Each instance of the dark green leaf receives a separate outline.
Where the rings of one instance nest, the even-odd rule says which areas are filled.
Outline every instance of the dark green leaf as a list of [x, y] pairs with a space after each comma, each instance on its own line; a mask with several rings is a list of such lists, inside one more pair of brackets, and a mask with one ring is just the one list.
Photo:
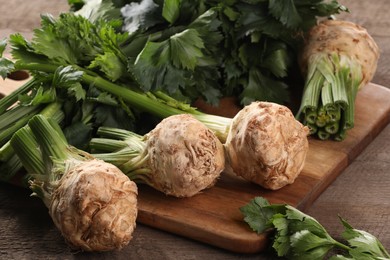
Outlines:
[[102, 105], [100, 105], [95, 108], [94, 113], [95, 119], [95, 124], [99, 126], [105, 126], [117, 128], [130, 130], [134, 129], [134, 122], [128, 115], [124, 110], [119, 107], [115, 107]]
[[92, 132], [92, 128], [91, 125], [87, 125], [82, 122], [78, 121], [73, 124], [68, 126], [63, 129], [63, 132], [67, 139], [69, 144], [76, 147], [80, 149], [86, 149], [90, 140]]
[[119, 58], [115, 54], [110, 52], [107, 52], [102, 55], [99, 55], [93, 60], [88, 68], [92, 69], [97, 68], [106, 75], [106, 77], [112, 81], [115, 81], [122, 77], [126, 70], [124, 65]]
[[65, 67], [59, 66], [61, 67], [58, 67], [53, 76], [53, 79], [52, 84], [56, 86], [62, 87], [66, 87], [74, 84], [80, 82], [81, 78], [82, 78], [83, 72], [75, 69], [71, 66], [67, 66]]
[[101, 93], [93, 100], [95, 100], [100, 103], [112, 106], [117, 106], [119, 105], [117, 99], [115, 98], [111, 95], [105, 92]]
[[[73, 30], [76, 28], [68, 27], [67, 29], [60, 32], [58, 31], [59, 24], [56, 24], [53, 17], [49, 15], [41, 15], [42, 27], [34, 30], [34, 33], [32, 46], [36, 53], [42, 54], [46, 56], [50, 59], [58, 63], [63, 64], [77, 64], [77, 58], [75, 50], [80, 50], [80, 46], [73, 46], [67, 41], [66, 36], [69, 30]], [[68, 15], [63, 17], [69, 17]]]
[[186, 69], [190, 70], [194, 70], [198, 62], [198, 58], [203, 55], [201, 49], [204, 48], [204, 44], [197, 31], [193, 29], [188, 29], [177, 35], [172, 36], [169, 42], [170, 48], [170, 57], [174, 66], [178, 68]]
[[165, 21], [161, 15], [161, 7], [152, 1], [142, 1], [139, 3], [133, 1], [133, 2], [125, 5], [121, 8], [121, 12], [124, 20], [123, 31], [127, 32], [131, 34], [135, 32], [143, 32], [152, 27]]
[[284, 214], [275, 214], [272, 219], [272, 223], [276, 230], [274, 241], [272, 245], [275, 250], [276, 251], [278, 256], [287, 256], [290, 251], [290, 243], [289, 224], [287, 219], [286, 219]]
[[4, 80], [8, 75], [8, 74], [15, 70], [15, 66], [13, 62], [3, 57], [1, 57], [0, 60], [0, 75]]
[[57, 95], [56, 93], [56, 89], [52, 87], [48, 86], [40, 86], [32, 92], [32, 94], [28, 96], [26, 95], [21, 95], [20, 97], [20, 101], [25, 105], [37, 105], [46, 103], [50, 103], [56, 100]]
[[293, 207], [292, 207], [288, 205], [286, 207], [286, 217], [290, 220], [297, 220], [295, 221], [291, 221], [290, 226], [290, 232], [293, 233], [297, 232], [301, 230], [307, 230], [312, 233], [320, 237], [329, 239], [331, 237], [330, 236], [325, 229], [317, 220]]
[[181, 0], [164, 0], [162, 16], [170, 23], [172, 24], [173, 23], [176, 21], [180, 14], [180, 8]]
[[269, 0], [269, 10], [271, 14], [275, 17], [284, 25], [289, 28], [297, 28], [301, 22], [302, 21], [300, 16], [298, 13], [294, 3], [294, 0]]
[[275, 212], [273, 208], [267, 206], [270, 206], [269, 202], [265, 199], [261, 197], [256, 197], [247, 204], [239, 209], [244, 216], [244, 221], [248, 223], [251, 228], [257, 233], [261, 233], [268, 229], [272, 227], [270, 221], [273, 216]]
[[12, 48], [11, 52], [12, 56], [16, 63], [22, 63], [26, 64], [33, 63], [44, 64], [49, 63], [49, 62], [48, 58], [41, 54], [35, 52], [34, 48], [33, 47], [21, 34], [18, 33], [10, 35], [9, 39], [9, 43]]
[[342, 234], [343, 238], [347, 240], [352, 249], [350, 251], [351, 256], [356, 257], [361, 257], [365, 256], [368, 259], [373, 259], [386, 258], [390, 258], [389, 254], [379, 240], [374, 236], [366, 231], [355, 229], [344, 219], [340, 218], [340, 220], [344, 226], [345, 230]]
[[[102, 1], [88, 1], [79, 9], [75, 12], [78, 15], [80, 15], [86, 18], [92, 22], [96, 22], [100, 20], [100, 19], [107, 20], [118, 20], [121, 18], [121, 14], [120, 9], [115, 7], [111, 0], [104, 0]], [[80, 3], [72, 3], [76, 5]]]
[[71, 66], [68, 66], [64, 67], [60, 66], [55, 72], [53, 76], [53, 78], [52, 85], [58, 88], [63, 88], [67, 89], [67, 93], [71, 96], [74, 96], [76, 101], [78, 101], [82, 99], [85, 99], [86, 93], [80, 82], [82, 78], [83, 72], [75, 69]]
[[7, 44], [7, 40], [6, 38], [0, 41], [0, 57], [4, 55], [3, 54], [6, 48]]
[[288, 101], [288, 96], [287, 85], [282, 82], [265, 76], [257, 69], [254, 68], [249, 71], [249, 77], [246, 84], [244, 84], [244, 88], [240, 96], [242, 105], [247, 105], [254, 101], [258, 100], [271, 102], [282, 103]]
[[318, 236], [312, 233], [308, 230], [302, 230], [295, 233], [290, 237], [292, 252], [292, 259], [308, 260], [317, 259], [322, 259], [326, 256], [330, 249], [331, 249], [335, 246], [330, 239], [324, 238]]

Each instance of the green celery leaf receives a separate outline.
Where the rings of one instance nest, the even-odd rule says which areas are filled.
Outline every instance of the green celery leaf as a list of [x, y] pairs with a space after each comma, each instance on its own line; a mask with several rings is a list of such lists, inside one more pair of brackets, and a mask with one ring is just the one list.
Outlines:
[[[77, 64], [77, 57], [76, 55], [77, 51], [80, 51], [80, 46], [71, 46], [66, 38], [69, 30], [76, 30], [70, 26], [65, 28], [61, 31], [58, 30], [59, 23], [57, 23], [52, 16], [47, 14], [48, 15], [41, 15], [41, 21], [42, 27], [34, 30], [33, 41], [32, 46], [36, 53], [42, 54], [46, 56], [51, 60], [56, 62], [60, 64]], [[68, 17], [67, 15], [62, 17]]]
[[8, 74], [15, 70], [15, 64], [11, 61], [10, 60], [3, 57], [1, 57], [0, 60], [0, 75], [4, 80], [8, 75]]
[[203, 56], [201, 49], [204, 48], [204, 44], [197, 31], [193, 29], [187, 29], [187, 30], [172, 36], [169, 41], [170, 45], [170, 53], [172, 62], [175, 67], [185, 69], [194, 70], [197, 64], [198, 58]]
[[[115, 30], [115, 26], [111, 23], [103, 20], [101, 20], [97, 23], [96, 34], [99, 36], [98, 41], [99, 39], [101, 46], [101, 50], [99, 47], [98, 50], [100, 54], [111, 52], [118, 56], [124, 63], [126, 62], [126, 58], [122, 52], [121, 53], [120, 47], [127, 39], [129, 34], [125, 33], [119, 33]], [[92, 40], [89, 44], [91, 45], [93, 44]]]
[[244, 216], [244, 221], [248, 223], [252, 230], [258, 233], [261, 233], [272, 227], [270, 221], [273, 216], [275, 212], [274, 208], [272, 208], [267, 200], [261, 197], [257, 197], [252, 199], [249, 203], [239, 209]]
[[276, 251], [278, 256], [287, 256], [290, 251], [290, 247], [289, 228], [289, 224], [287, 219], [286, 219], [284, 214], [275, 214], [272, 219], [272, 223], [276, 230], [274, 241], [272, 245], [272, 246], [275, 250]]
[[3, 54], [6, 48], [7, 44], [7, 40], [5, 37], [4, 39], [0, 41], [0, 56], [3, 56]]
[[67, 139], [69, 144], [76, 147], [80, 149], [86, 149], [91, 138], [92, 134], [92, 129], [91, 125], [87, 124], [84, 123], [80, 121], [76, 121], [76, 122], [68, 126], [63, 129], [63, 132]]
[[312, 233], [308, 230], [302, 230], [295, 233], [290, 237], [291, 245], [291, 259], [303, 260], [322, 259], [326, 256], [329, 251], [334, 247], [333, 242], [325, 238], [320, 237]]
[[198, 36], [197, 31], [193, 29], [189, 29], [181, 33], [176, 34], [166, 41], [160, 42], [148, 42], [137, 58], [133, 66], [131, 66], [130, 71], [133, 72], [134, 77], [140, 84], [141, 88], [145, 91], [166, 89], [169, 93], [173, 93], [186, 84], [186, 77], [184, 76], [196, 67], [198, 59], [202, 54], [200, 49], [203, 45], [201, 40]]
[[182, 1], [180, 0], [164, 0], [162, 16], [171, 24], [173, 24], [178, 18], [180, 14], [180, 6]]
[[228, 6], [224, 7], [222, 12], [223, 12], [224, 16], [225, 14], [226, 16], [230, 21], [234, 21], [238, 19], [239, 15], [239, 13], [232, 8]]
[[282, 103], [287, 101], [289, 96], [288, 94], [287, 85], [281, 81], [278, 81], [262, 74], [260, 70], [255, 68], [249, 69], [249, 77], [244, 85], [244, 88], [240, 96], [242, 105], [247, 105], [254, 101], [258, 100], [271, 102]]
[[20, 100], [23, 104], [24, 105], [37, 105], [46, 103], [50, 103], [55, 101], [57, 97], [56, 90], [54, 87], [46, 86], [43, 86], [43, 85], [34, 90], [31, 96], [22, 95], [20, 96]]
[[317, 220], [310, 216], [306, 214], [291, 206], [287, 205], [286, 208], [286, 217], [290, 220], [294, 220], [296, 221], [291, 221], [290, 226], [290, 231], [293, 233], [297, 232], [301, 230], [307, 230], [316, 235], [322, 238], [328, 238], [329, 240], [330, 236], [325, 229]]
[[135, 126], [133, 121], [124, 110], [119, 107], [115, 107], [104, 105], [99, 105], [95, 108], [94, 112], [95, 120], [95, 124], [99, 126], [104, 126], [118, 128], [122, 129], [133, 130]]
[[297, 28], [302, 21], [302, 20], [298, 12], [294, 3], [294, 0], [270, 0], [269, 3], [269, 10], [271, 14], [275, 17], [284, 25], [289, 28]]
[[[82, 8], [78, 9], [75, 13], [75, 14], [80, 15], [86, 18], [92, 22], [95, 22], [101, 19], [106, 20], [119, 20], [121, 17], [120, 9], [115, 7], [112, 1], [110, 0], [105, 0], [101, 1], [86, 1]], [[76, 4], [78, 3], [74, 3], [72, 4]]]
[[[42, 15], [42, 27], [34, 31], [33, 41], [31, 45], [35, 53], [42, 54], [49, 58], [51, 63], [67, 65], [78, 65], [83, 67], [87, 67], [92, 63], [92, 67], [98, 67], [112, 79], [116, 79], [122, 74], [118, 73], [125, 67], [126, 59], [119, 49], [119, 45], [124, 42], [127, 37], [127, 33], [117, 33], [114, 27], [116, 20], [107, 21], [101, 20], [97, 21], [93, 24], [85, 18], [71, 13], [62, 13], [57, 20], [49, 15]], [[113, 72], [109, 69], [116, 68]]]
[[137, 58], [134, 65], [130, 65], [129, 71], [133, 72], [133, 77], [139, 84], [141, 89], [146, 92], [152, 90], [166, 90], [170, 93], [177, 91], [180, 87], [185, 85], [185, 71], [177, 69], [170, 63], [169, 52], [169, 45], [165, 42], [160, 43], [148, 42], [143, 50]]
[[152, 1], [145, 1], [138, 2], [132, 2], [123, 6], [121, 9], [121, 12], [124, 22], [122, 30], [131, 34], [135, 32], [144, 32], [150, 28], [158, 24], [162, 24], [165, 22], [161, 14], [161, 7]]
[[[96, 98], [92, 99], [95, 100], [100, 103], [112, 106], [117, 106], [119, 105], [117, 99], [112, 96], [111, 94], [105, 92], [101, 92]], [[91, 99], [90, 97], [89, 99]]]
[[15, 61], [17, 63], [22, 63], [26, 64], [33, 63], [38, 63], [42, 64], [49, 63], [49, 62], [48, 58], [41, 54], [36, 53], [31, 43], [28, 42], [21, 34], [18, 33], [10, 35], [9, 39], [9, 43], [11, 47], [11, 51], [12, 57]]
[[[268, 10], [267, 5], [263, 4], [259, 4], [259, 5], [255, 7], [249, 4], [244, 4], [235, 6], [237, 12], [240, 14], [235, 23], [235, 29], [234, 27], [235, 32], [234, 36], [233, 41], [236, 41], [249, 35], [255, 31], [262, 31], [267, 28], [266, 24], [267, 24], [269, 20], [276, 20], [268, 15]], [[231, 25], [227, 25], [226, 30], [231, 30]]]
[[61, 66], [56, 69], [56, 70], [53, 76], [52, 84], [58, 86], [62, 87], [66, 87], [78, 82], [80, 82], [81, 78], [82, 78], [83, 72], [75, 69], [71, 66], [67, 66], [65, 67]]
[[361, 230], [355, 229], [350, 225], [344, 219], [340, 218], [340, 220], [344, 226], [345, 230], [342, 234], [343, 238], [347, 240], [352, 249], [349, 251], [350, 255], [356, 258], [362, 258], [364, 255], [368, 259], [376, 259], [385, 258], [390, 259], [390, 255], [381, 243], [376, 237], [369, 233]]
[[[221, 22], [218, 18], [218, 12], [213, 9], [210, 9], [198, 17], [192, 22], [188, 26], [189, 29], [195, 29], [198, 33], [200, 38], [202, 39], [203, 45], [202, 52], [206, 55], [202, 55], [199, 59], [199, 66], [216, 66], [221, 64], [223, 55], [224, 55], [221, 49], [221, 43], [223, 40], [223, 36], [220, 30]], [[207, 62], [203, 61], [207, 60]]]
[[82, 99], [85, 99], [86, 93], [80, 82], [82, 78], [83, 72], [75, 69], [71, 66], [68, 66], [64, 67], [60, 66], [55, 72], [53, 76], [52, 85], [58, 88], [63, 88], [67, 89], [67, 93], [70, 95], [75, 97], [76, 101], [78, 101]]
[[287, 76], [289, 67], [292, 63], [292, 59], [290, 51], [286, 45], [280, 42], [276, 42], [270, 41], [270, 47], [267, 48], [267, 53], [265, 53], [263, 60], [262, 58], [261, 66], [271, 71], [274, 76], [282, 78]]
[[85, 90], [81, 84], [82, 83], [77, 82], [68, 87], [68, 94], [75, 97], [76, 101], [79, 101], [85, 99], [86, 95], [86, 91]]
[[115, 81], [122, 77], [125, 72], [126, 71], [125, 66], [118, 57], [114, 53], [108, 52], [102, 55], [98, 55], [91, 63], [88, 67], [90, 69], [98, 68], [99, 70], [105, 74], [107, 78], [108, 78], [112, 81]]

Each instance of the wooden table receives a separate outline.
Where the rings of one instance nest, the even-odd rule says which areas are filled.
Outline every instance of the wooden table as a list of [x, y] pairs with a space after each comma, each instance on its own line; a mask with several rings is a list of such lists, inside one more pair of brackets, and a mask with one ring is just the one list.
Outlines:
[[[29, 191], [13, 187], [6, 184], [0, 184], [0, 259], [84, 259], [201, 259], [205, 258], [216, 259], [272, 259], [272, 255], [266, 252], [254, 255], [236, 254], [191, 240], [139, 224], [134, 234], [134, 238], [126, 248], [119, 252], [97, 253], [93, 254], [81, 253], [75, 254], [68, 249], [59, 233], [52, 223], [46, 209], [38, 199], [29, 199]], [[383, 243], [385, 247], [390, 248], [390, 193], [390, 126], [387, 126], [377, 137], [343, 172], [314, 203], [306, 212], [321, 222], [334, 237], [338, 238], [343, 229], [338, 219], [338, 215], [348, 220], [354, 227], [365, 230], [377, 236]], [[378, 0], [374, 1], [358, 0], [351, 1], [343, 0], [341, 2], [350, 8], [351, 13], [342, 15], [346, 19], [356, 22], [366, 27], [381, 48], [381, 56], [376, 75], [372, 81], [390, 88], [390, 21], [387, 16], [390, 9], [390, 2], [386, 0]], [[40, 0], [25, 1], [21, 0], [14, 0], [10, 1], [0, 0], [0, 8], [2, 15], [0, 22], [0, 38], [5, 37], [14, 32], [20, 32], [24, 35], [31, 36], [31, 29], [39, 26], [39, 14], [47, 12], [56, 15], [60, 12], [68, 10], [66, 0], [54, 0], [50, 1]]]

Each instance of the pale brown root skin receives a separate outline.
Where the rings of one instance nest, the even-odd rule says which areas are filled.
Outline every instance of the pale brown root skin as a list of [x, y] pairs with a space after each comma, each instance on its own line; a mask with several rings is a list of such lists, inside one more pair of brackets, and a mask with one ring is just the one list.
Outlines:
[[169, 117], [161, 121], [147, 136], [147, 146], [149, 158], [149, 164], [152, 174], [151, 181], [154, 188], [168, 195], [179, 197], [190, 197], [209, 187], [213, 186], [223, 170], [225, 165], [225, 161], [223, 145], [213, 133], [203, 124], [190, 115], [186, 114], [182, 114]]
[[273, 103], [267, 102], [255, 102], [245, 107], [234, 117], [225, 146], [231, 168], [235, 174], [259, 185], [267, 189], [276, 190], [281, 188], [288, 184], [293, 183], [303, 168], [308, 148], [308, 141], [307, 137], [309, 129], [296, 120], [291, 112], [287, 107]]
[[306, 74], [308, 64], [310, 58], [317, 53], [323, 53], [343, 55], [350, 57], [357, 61], [362, 66], [363, 78], [360, 87], [364, 86], [370, 81], [371, 81], [375, 73], [379, 56], [379, 48], [373, 39], [364, 28], [352, 22], [339, 20], [326, 20], [315, 26], [312, 29], [308, 34], [304, 48], [300, 57], [301, 70]]
[[72, 248], [84, 251], [104, 251], [120, 249], [127, 245], [132, 238], [132, 234], [136, 226], [137, 208], [137, 185], [121, 172], [117, 167], [99, 160], [91, 160], [82, 162], [68, 171], [61, 180], [61, 183], [52, 196], [52, 202], [49, 208], [49, 212], [55, 224]]

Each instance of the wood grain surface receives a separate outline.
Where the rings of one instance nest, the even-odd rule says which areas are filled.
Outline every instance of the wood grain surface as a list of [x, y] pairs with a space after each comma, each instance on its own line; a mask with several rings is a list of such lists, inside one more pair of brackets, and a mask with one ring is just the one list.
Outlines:
[[[218, 259], [274, 259], [271, 253], [265, 252], [258, 254], [242, 254], [234, 253], [190, 239], [146, 226], [142, 224], [138, 224], [131, 244], [122, 251], [96, 254], [91, 254], [71, 252], [52, 223], [46, 209], [38, 199], [29, 198], [29, 191], [0, 183], [0, 259], [126, 259], [201, 259], [205, 258]], [[363, 229], [377, 236], [387, 248], [390, 248], [390, 189], [390, 127], [385, 125], [388, 118], [384, 118], [382, 122], [384, 130], [379, 133], [374, 132], [367, 134], [368, 138], [379, 134], [373, 141], [366, 139], [367, 148], [353, 149], [347, 159], [349, 164], [335, 181], [330, 184], [327, 188], [310, 207], [305, 207], [305, 212], [319, 220], [333, 236], [338, 237], [342, 231], [342, 227], [338, 220], [338, 215], [344, 217], [356, 228]], [[360, 0], [348, 1], [340, 1], [346, 5], [352, 10], [350, 14], [343, 15], [344, 18], [358, 23], [366, 27], [377, 42], [381, 50], [381, 57], [376, 75], [372, 82], [385, 86], [390, 86], [390, 24], [387, 13], [390, 8], [390, 0], [380, 0], [372, 1]], [[19, 31], [30, 36], [32, 28], [39, 26], [39, 13], [46, 12], [57, 14], [61, 11], [66, 11], [66, 1], [52, 1], [38, 0], [26, 1], [18, 0], [8, 1], [0, 0], [0, 10], [3, 15], [0, 21], [0, 33], [1, 39], [11, 33]], [[374, 116], [382, 108], [378, 103], [369, 110], [368, 117]], [[340, 143], [337, 149], [342, 153], [348, 148]], [[366, 101], [362, 99], [362, 103], [367, 106]], [[193, 221], [188, 216], [188, 222]], [[351, 142], [357, 141], [352, 137]], [[308, 201], [308, 206], [313, 201]]]

